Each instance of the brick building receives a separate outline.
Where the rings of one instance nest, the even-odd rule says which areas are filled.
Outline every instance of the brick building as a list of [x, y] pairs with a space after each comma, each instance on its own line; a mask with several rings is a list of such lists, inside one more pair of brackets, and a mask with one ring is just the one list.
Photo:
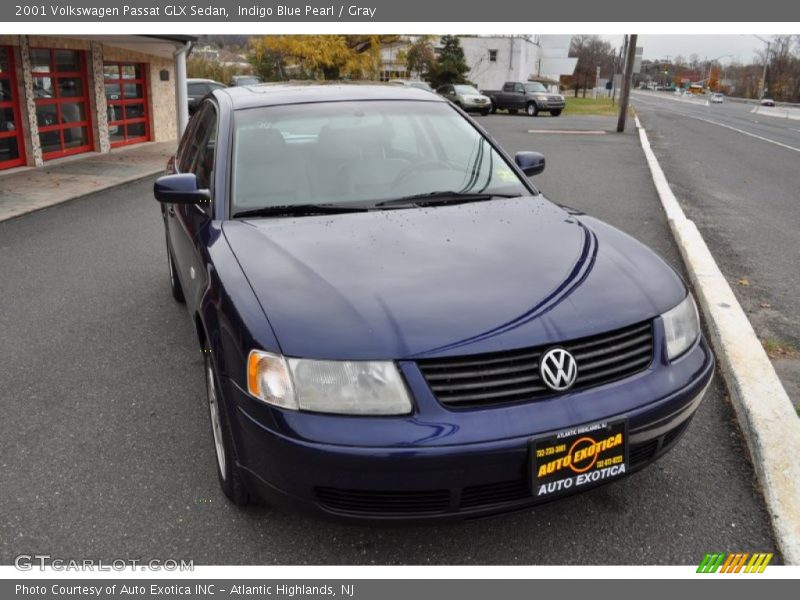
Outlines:
[[0, 170], [23, 166], [39, 166], [66, 156], [89, 152], [107, 153], [117, 147], [152, 141], [160, 142], [176, 139], [186, 120], [186, 82], [185, 59], [195, 38], [187, 36], [82, 36], [0, 35]]

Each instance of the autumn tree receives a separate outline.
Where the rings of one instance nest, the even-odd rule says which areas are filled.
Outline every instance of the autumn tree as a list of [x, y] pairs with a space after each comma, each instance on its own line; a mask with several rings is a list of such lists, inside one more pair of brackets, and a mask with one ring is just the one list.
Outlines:
[[283, 36], [267, 36], [251, 39], [250, 61], [256, 71], [264, 80], [271, 81], [298, 79], [336, 80], [344, 78], [351, 79], [378, 79], [381, 64], [380, 47], [382, 43], [394, 40], [399, 36], [355, 35], [287, 35]]
[[420, 37], [409, 46], [405, 51], [405, 60], [407, 69], [411, 73], [415, 73], [422, 79], [426, 79], [435, 66], [436, 60], [436, 54], [431, 40], [431, 36], [425, 35]]
[[438, 57], [429, 72], [429, 80], [432, 87], [436, 88], [442, 85], [467, 82], [466, 75], [469, 71], [469, 67], [466, 62], [464, 53], [458, 37], [451, 35], [446, 35], [441, 38], [441, 49]]

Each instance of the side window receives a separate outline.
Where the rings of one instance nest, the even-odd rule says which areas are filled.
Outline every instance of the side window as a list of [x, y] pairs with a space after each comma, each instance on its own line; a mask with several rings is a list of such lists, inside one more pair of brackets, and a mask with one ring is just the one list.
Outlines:
[[506, 83], [505, 85], [504, 83], [503, 90], [504, 92], [508, 92], [513, 91], [513, 84], [511, 83]]
[[195, 163], [201, 147], [208, 135], [209, 128], [216, 123], [216, 117], [215, 112], [207, 101], [192, 119], [190, 123], [191, 130], [187, 131], [187, 135], [186, 139], [182, 141], [183, 148], [178, 157], [177, 165], [179, 173], [187, 173], [192, 172], [192, 168]]
[[201, 96], [205, 95], [206, 91], [206, 85], [201, 83], [192, 83], [188, 85], [188, 91], [189, 95], [194, 96]]
[[518, 83], [516, 84], [515, 85], [515, 91], [520, 93], [524, 93], [524, 88], [522, 84]]
[[191, 170], [197, 176], [199, 189], [210, 189], [214, 165], [217, 128], [217, 114], [215, 109], [207, 103], [203, 120], [198, 128], [198, 132], [203, 129], [202, 135], [198, 137], [198, 148], [195, 159], [192, 164]]

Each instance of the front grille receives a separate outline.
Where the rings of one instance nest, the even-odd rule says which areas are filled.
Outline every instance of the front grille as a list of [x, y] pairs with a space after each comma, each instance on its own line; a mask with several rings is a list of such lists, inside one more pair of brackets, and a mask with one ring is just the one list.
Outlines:
[[442, 512], [446, 511], [449, 506], [450, 494], [448, 490], [410, 491], [389, 491], [351, 490], [323, 487], [319, 487], [315, 489], [318, 501], [324, 506], [339, 512], [359, 513], [364, 514], [374, 513], [385, 515], [410, 513], [415, 514], [422, 514]]
[[653, 360], [653, 337], [651, 321], [600, 335], [546, 346], [486, 354], [421, 360], [417, 364], [437, 399], [446, 406], [460, 408], [528, 401], [557, 394], [544, 385], [539, 375], [539, 359], [547, 349], [556, 346], [565, 348], [573, 354], [578, 366], [578, 376], [570, 391], [601, 385], [630, 376], [647, 368]]
[[528, 499], [531, 497], [530, 483], [525, 477], [511, 481], [467, 487], [463, 489], [461, 499], [461, 507], [462, 509], [501, 504]]

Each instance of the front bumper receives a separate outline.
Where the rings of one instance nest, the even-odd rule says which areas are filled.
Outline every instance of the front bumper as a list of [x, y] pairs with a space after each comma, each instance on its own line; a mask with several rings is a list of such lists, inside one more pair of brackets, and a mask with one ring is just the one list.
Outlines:
[[[565, 426], [546, 408], [547, 402], [532, 402], [524, 406], [530, 424], [525, 434], [505, 437], [519, 419], [504, 408], [478, 411], [486, 439], [470, 441], [470, 421], [476, 411], [445, 411], [451, 420], [419, 413], [408, 418], [380, 419], [280, 412], [270, 409], [266, 412], [229, 379], [223, 382], [235, 433], [238, 462], [252, 490], [273, 502], [337, 518], [380, 521], [415, 520], [457, 520], [516, 510], [538, 503], [529, 486], [530, 439]], [[657, 394], [659, 378], [651, 373], [577, 393], [583, 405], [605, 411], [604, 419], [627, 418], [629, 447], [628, 473], [648, 465], [669, 450], [685, 431], [713, 375], [714, 359], [703, 338], [670, 368], [655, 364], [653, 370], [671, 370], [666, 379], [683, 383], [666, 394]], [[589, 410], [579, 416], [569, 409], [572, 426], [596, 421], [600, 415]], [[624, 395], [650, 389], [652, 401], [631, 400]], [[408, 437], [402, 442], [402, 434], [418, 436], [421, 424], [427, 429], [442, 429], [426, 438]], [[627, 409], [613, 411], [607, 397], [617, 397]], [[458, 427], [459, 418], [463, 423], [462, 432], [445, 431]], [[412, 391], [417, 383], [406, 374]], [[426, 413], [425, 402], [418, 402], [422, 413]]]
[[537, 107], [541, 110], [547, 111], [550, 110], [563, 110], [565, 107], [565, 101], [562, 99], [549, 99], [545, 100], [536, 100]]
[[482, 101], [476, 100], [466, 100], [462, 102], [463, 109], [470, 111], [483, 111], [490, 110], [492, 105], [491, 100], [487, 98], [487, 99]]

